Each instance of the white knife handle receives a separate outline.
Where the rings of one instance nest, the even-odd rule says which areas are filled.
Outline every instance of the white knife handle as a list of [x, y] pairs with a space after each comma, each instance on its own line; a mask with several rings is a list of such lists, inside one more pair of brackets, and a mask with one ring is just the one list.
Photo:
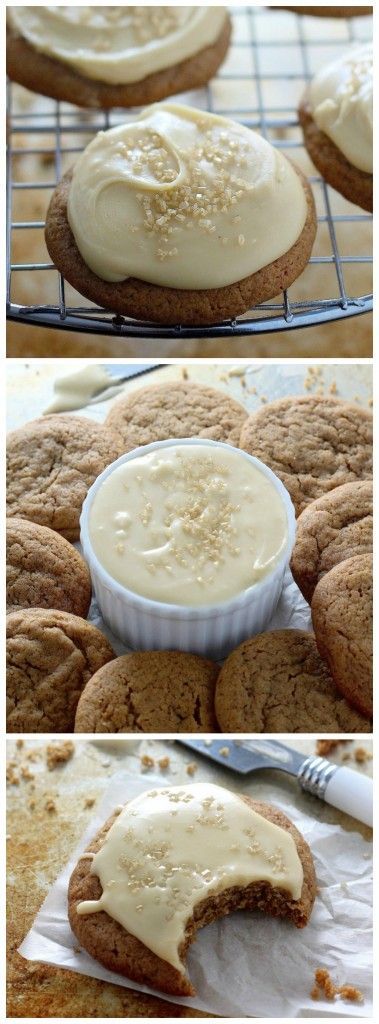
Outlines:
[[338, 768], [327, 784], [324, 796], [325, 801], [336, 808], [349, 814], [370, 827], [373, 825], [373, 784], [371, 779], [350, 768], [343, 766]]
[[298, 773], [299, 782], [304, 790], [324, 800], [334, 807], [347, 813], [363, 823], [372, 827], [373, 819], [373, 787], [372, 780], [356, 771], [346, 767], [339, 767], [320, 757], [310, 756], [302, 763]]

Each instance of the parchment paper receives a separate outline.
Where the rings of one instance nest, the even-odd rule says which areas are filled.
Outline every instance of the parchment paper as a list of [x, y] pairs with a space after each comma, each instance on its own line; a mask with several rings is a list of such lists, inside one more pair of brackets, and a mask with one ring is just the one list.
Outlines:
[[[187, 961], [190, 976], [198, 994], [193, 1000], [164, 997], [170, 1001], [228, 1017], [370, 1017], [372, 1012], [372, 895], [371, 882], [372, 868], [371, 845], [354, 831], [345, 832], [339, 825], [326, 824], [288, 803], [277, 786], [273, 802], [289, 814], [310, 845], [315, 861], [319, 891], [309, 926], [299, 930], [287, 921], [271, 919], [264, 914], [239, 912], [201, 930], [189, 953]], [[134, 983], [104, 968], [79, 948], [68, 923], [66, 906], [68, 881], [79, 855], [115, 807], [145, 790], [167, 784], [161, 774], [132, 774], [124, 770], [114, 776], [91, 823], [70, 860], [55, 882], [19, 951], [27, 959], [40, 961], [140, 991], [153, 992], [149, 988]], [[351, 983], [363, 992], [364, 1003], [352, 1004], [338, 999], [333, 1003], [322, 999], [316, 1002], [310, 998], [315, 969], [321, 966], [328, 968], [336, 985]], [[253, 794], [254, 784], [252, 780], [240, 782], [233, 776], [231, 787]], [[170, 778], [170, 784], [181, 784], [183, 778]], [[217, 772], [212, 769], [212, 778], [217, 779]]]

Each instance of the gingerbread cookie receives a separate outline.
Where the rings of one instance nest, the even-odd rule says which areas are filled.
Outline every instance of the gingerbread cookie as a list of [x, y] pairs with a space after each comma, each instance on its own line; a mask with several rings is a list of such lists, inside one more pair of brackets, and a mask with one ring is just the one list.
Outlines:
[[97, 629], [78, 616], [57, 610], [28, 609], [10, 613], [7, 619], [7, 732], [67, 732], [73, 729], [75, 712], [79, 697], [86, 683], [99, 668], [115, 656], [105, 636]]
[[372, 717], [373, 707], [373, 696], [372, 605], [373, 595], [372, 558], [368, 553], [347, 559], [336, 566], [322, 578], [317, 585], [312, 598], [312, 619], [319, 651], [328, 665], [336, 686], [350, 704], [366, 717]]
[[217, 679], [215, 705], [217, 718], [221, 731], [258, 733], [267, 732], [315, 733], [332, 732], [369, 732], [370, 728], [365, 718], [354, 711], [336, 689], [326, 666], [318, 652], [314, 635], [305, 631], [289, 629], [263, 633], [243, 642], [226, 660]]
[[154, 732], [213, 732], [217, 727], [214, 711], [214, 691], [219, 669], [215, 663], [195, 655], [173, 651], [149, 651], [123, 655], [99, 670], [86, 685], [77, 708], [74, 731], [85, 733]]
[[318, 581], [338, 563], [356, 555], [364, 553], [372, 553], [373, 533], [372, 503], [373, 493], [372, 480], [349, 483], [335, 489], [328, 494], [310, 503], [300, 516], [297, 523], [296, 540], [290, 565], [294, 579], [306, 600], [310, 603]]
[[235, 400], [223, 391], [210, 387], [184, 381], [179, 383], [163, 383], [140, 388], [131, 394], [119, 399], [113, 404], [107, 417], [105, 423], [119, 438], [125, 452], [142, 445], [146, 445], [152, 442], [171, 438], [202, 437], [210, 440], [227, 442], [235, 446], [239, 444], [240, 432], [248, 412]]
[[83, 502], [89, 488], [100, 473], [123, 453], [118, 437], [110, 430], [84, 417], [53, 415], [29, 423], [9, 434], [7, 441], [7, 515], [20, 517], [53, 529], [69, 540], [76, 540], [79, 536], [79, 519]]
[[356, 480], [372, 478], [372, 414], [360, 407], [329, 397], [320, 396], [289, 396], [268, 404], [247, 418], [242, 428], [240, 440], [241, 447], [267, 464], [280, 478], [289, 492], [298, 516], [310, 502], [343, 484]]
[[7, 577], [7, 609], [14, 610], [21, 608], [56, 608], [85, 618], [88, 613], [91, 597], [91, 582], [88, 567], [75, 547], [54, 531], [23, 519], [15, 517], [7, 520], [6, 545]]
[[33, 8], [33, 25], [28, 15], [30, 8], [8, 8], [7, 45], [7, 72], [9, 77], [32, 91], [84, 107], [106, 109], [113, 107], [135, 107], [159, 100], [165, 97], [205, 86], [217, 71], [227, 52], [231, 34], [231, 22], [225, 8], [193, 8], [143, 7], [69, 8], [69, 21], [65, 8], [56, 8], [53, 17], [50, 8]]

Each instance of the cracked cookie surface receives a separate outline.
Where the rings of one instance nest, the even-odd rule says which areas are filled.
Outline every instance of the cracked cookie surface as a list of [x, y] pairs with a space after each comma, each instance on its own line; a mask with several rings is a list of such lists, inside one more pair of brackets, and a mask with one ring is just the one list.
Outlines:
[[368, 721], [352, 709], [335, 687], [327, 667], [320, 657], [313, 633], [299, 630], [279, 630], [260, 634], [242, 643], [226, 660], [217, 681], [215, 703], [217, 719], [221, 730], [227, 732], [338, 732], [370, 732]]
[[320, 580], [314, 592], [311, 606], [313, 626], [315, 631], [318, 649], [328, 665], [337, 688], [356, 709], [368, 717], [372, 716], [373, 706], [372, 651], [372, 608], [373, 596], [372, 555], [365, 554], [350, 558], [336, 566]]
[[266, 463], [282, 481], [289, 492], [298, 516], [310, 502], [340, 485], [359, 479], [372, 478], [372, 414], [358, 406], [329, 397], [317, 396], [294, 396], [276, 400], [249, 416], [242, 428], [239, 446]]
[[214, 731], [217, 727], [214, 711], [214, 690], [219, 668], [215, 663], [196, 655], [172, 651], [147, 651], [123, 655], [99, 670], [87, 684], [78, 704], [75, 722], [75, 731], [88, 733], [147, 732], [201, 732]]
[[61, 732], [72, 731], [77, 703], [85, 684], [102, 665], [114, 658], [114, 653], [107, 640], [98, 629], [81, 618], [65, 612], [40, 609], [29, 609], [10, 613], [7, 618], [7, 732]]
[[15, 517], [7, 520], [6, 531], [7, 611], [11, 611], [21, 608], [53, 608], [68, 612], [85, 618], [88, 613], [91, 597], [91, 582], [88, 567], [76, 548], [55, 531], [24, 519]]
[[88, 418], [76, 416], [52, 415], [30, 422], [9, 434], [7, 440], [7, 515], [21, 517], [53, 529], [69, 540], [76, 540], [79, 536], [79, 519], [83, 502], [89, 488], [99, 474], [123, 452], [118, 438], [111, 430], [97, 424]]

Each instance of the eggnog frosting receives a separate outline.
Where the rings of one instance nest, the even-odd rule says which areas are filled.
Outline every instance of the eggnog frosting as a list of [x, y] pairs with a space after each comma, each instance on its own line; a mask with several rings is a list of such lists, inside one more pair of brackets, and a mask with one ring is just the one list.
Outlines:
[[290, 899], [299, 900], [302, 892], [303, 870], [292, 835], [254, 811], [241, 797], [221, 787], [206, 782], [187, 786], [150, 790], [127, 804], [111, 827], [100, 850], [93, 857], [90, 873], [98, 877], [103, 891], [99, 900], [82, 901], [76, 908], [79, 915], [104, 911], [161, 958], [184, 974], [184, 968], [180, 955], [185, 937], [186, 924], [201, 901], [235, 887], [245, 887], [255, 882], [265, 882], [288, 893]]
[[8, 8], [11, 26], [37, 50], [72, 67], [86, 77], [110, 84], [126, 84], [138, 82], [152, 74], [173, 66], [193, 56], [203, 49], [215, 43], [223, 28], [227, 15], [226, 7], [132, 6], [108, 7], [33, 6]]
[[87, 266], [104, 281], [119, 282], [132, 277], [152, 284], [183, 289], [206, 289], [228, 285], [251, 275], [286, 253], [298, 239], [306, 221], [307, 209], [305, 193], [300, 177], [284, 155], [259, 135], [240, 124], [207, 112], [173, 103], [161, 103], [150, 106], [134, 121], [98, 134], [80, 156], [74, 168], [67, 208], [68, 220], [79, 250]]
[[220, 603], [247, 589], [268, 574], [274, 567], [285, 550], [288, 534], [286, 510], [282, 499], [270, 477], [238, 450], [228, 446], [183, 444], [179, 444], [160, 448], [122, 463], [103, 480], [96, 493], [89, 514], [89, 534], [93, 550], [100, 563], [112, 578], [133, 592], [157, 601], [192, 606]]
[[352, 165], [365, 172], [372, 173], [373, 167], [373, 66], [372, 43], [366, 43], [347, 52], [343, 56], [320, 70], [311, 83], [309, 97], [313, 119], [317, 125], [334, 143]]

